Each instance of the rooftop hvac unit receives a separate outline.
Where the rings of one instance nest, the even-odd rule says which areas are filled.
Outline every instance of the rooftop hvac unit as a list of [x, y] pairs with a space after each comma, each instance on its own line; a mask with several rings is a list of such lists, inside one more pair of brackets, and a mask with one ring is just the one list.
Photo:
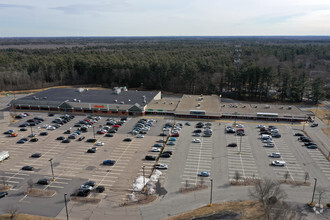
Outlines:
[[129, 102], [132, 100], [128, 99]]
[[78, 92], [80, 92], [80, 93], [84, 91], [86, 89], [82, 88], [78, 88]]
[[73, 99], [74, 102], [77, 102], [77, 99]]
[[44, 97], [44, 99], [47, 99], [47, 97]]
[[290, 106], [289, 105], [288, 110], [291, 110], [293, 108]]
[[114, 100], [115, 103], [117, 103], [117, 100]]
[[124, 101], [121, 101], [120, 104], [124, 104]]
[[268, 109], [271, 107], [268, 105], [266, 105], [265, 108]]

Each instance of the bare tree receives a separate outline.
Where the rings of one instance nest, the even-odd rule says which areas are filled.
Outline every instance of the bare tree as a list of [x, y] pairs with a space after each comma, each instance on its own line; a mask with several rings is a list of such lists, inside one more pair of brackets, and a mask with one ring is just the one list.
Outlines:
[[307, 180], [309, 180], [310, 177], [308, 172], [305, 172], [304, 181], [305, 184]]
[[9, 216], [11, 220], [16, 219], [14, 218], [18, 215], [19, 211], [19, 208], [16, 206], [11, 205], [9, 206], [8, 206], [6, 211], [9, 213]]
[[240, 181], [241, 177], [241, 173], [240, 175], [239, 171], [235, 171], [234, 178], [237, 183], [239, 179]]
[[285, 198], [286, 198], [286, 194], [280, 187], [279, 183], [271, 179], [265, 178], [256, 183], [254, 188], [250, 190], [249, 191], [249, 196], [252, 198], [256, 199], [261, 203], [264, 213], [266, 219], [271, 219], [272, 213], [272, 211], [274, 207], [277, 203]]
[[287, 181], [287, 180], [290, 176], [290, 174], [288, 170], [284, 175], [285, 181], [286, 183]]

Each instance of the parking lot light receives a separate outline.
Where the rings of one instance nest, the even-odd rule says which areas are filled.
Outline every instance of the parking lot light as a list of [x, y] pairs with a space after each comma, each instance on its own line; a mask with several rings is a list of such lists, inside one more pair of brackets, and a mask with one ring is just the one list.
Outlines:
[[49, 159], [51, 167], [52, 175], [53, 178], [52, 181], [55, 181], [54, 174], [52, 160], [54, 159], [52, 158], [50, 159]]
[[145, 185], [145, 166], [142, 166], [143, 172], [143, 188]]
[[212, 200], [213, 186], [213, 180], [214, 179], [210, 178], [211, 183], [211, 187], [210, 198], [210, 202], [209, 206], [212, 207]]
[[93, 134], [95, 140], [95, 126], [91, 127], [93, 128]]
[[67, 206], [67, 199], [66, 198], [67, 194], [64, 194], [64, 199], [66, 211], [67, 220], [69, 220], [69, 218]]
[[312, 200], [310, 203], [310, 206], [314, 206], [314, 198], [316, 186], [317, 180], [317, 178], [314, 178], [315, 182], [314, 183], [314, 187], [313, 191]]
[[242, 136], [240, 136], [240, 145], [239, 154], [241, 154], [241, 148]]

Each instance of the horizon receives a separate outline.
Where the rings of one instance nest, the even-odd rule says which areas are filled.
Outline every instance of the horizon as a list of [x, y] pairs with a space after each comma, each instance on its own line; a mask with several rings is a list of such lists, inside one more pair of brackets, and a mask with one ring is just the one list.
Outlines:
[[325, 0], [279, 0], [275, 1], [243, 0], [224, 1], [214, 0], [182, 0], [178, 1], [170, 0], [165, 1], [156, 0], [59, 0], [51, 2], [42, 0], [33, 0], [29, 1], [19, 0], [3, 0], [0, 4], [0, 31], [0, 37], [91, 37], [95, 36], [110, 37], [120, 37], [190, 36], [330, 36], [330, 2]]

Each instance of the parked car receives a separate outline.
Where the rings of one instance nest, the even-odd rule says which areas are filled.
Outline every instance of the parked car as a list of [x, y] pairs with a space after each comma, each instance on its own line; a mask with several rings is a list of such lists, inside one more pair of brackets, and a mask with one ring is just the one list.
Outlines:
[[167, 145], [175, 145], [175, 142], [168, 142]]
[[317, 127], [318, 125], [318, 123], [312, 123], [311, 127]]
[[281, 136], [281, 134], [277, 133], [273, 133], [270, 135], [274, 138], [280, 138]]
[[44, 185], [49, 185], [50, 182], [51, 181], [45, 178], [41, 179], [39, 179], [37, 183], [37, 184]]
[[48, 134], [48, 132], [42, 132], [38, 135], [43, 136], [47, 136]]
[[281, 156], [281, 154], [279, 153], [272, 153], [268, 156], [274, 158], [280, 158]]
[[167, 150], [168, 151], [164, 151], [163, 154], [168, 154], [172, 155], [173, 153], [173, 151]]
[[170, 139], [169, 137], [169, 141], [176, 141], [178, 139], [174, 137], [171, 137]]
[[35, 137], [32, 137], [30, 140], [30, 142], [37, 142], [39, 139]]
[[77, 196], [86, 197], [90, 194], [90, 190], [86, 189], [79, 189], [77, 193]]
[[210, 175], [210, 173], [206, 171], [201, 171], [203, 172], [198, 173], [198, 176], [203, 177], [209, 177]]
[[285, 164], [285, 161], [281, 161], [275, 160], [276, 161], [272, 161], [271, 165], [276, 166], [285, 166], [286, 162]]
[[163, 170], [168, 169], [168, 166], [165, 164], [155, 164], [154, 167], [156, 169], [162, 169]]
[[237, 143], [231, 143], [226, 146], [228, 147], [237, 147]]
[[33, 158], [39, 158], [43, 155], [40, 153], [35, 153], [30, 156]]
[[21, 139], [16, 142], [18, 144], [23, 144], [27, 141], [25, 140]]
[[70, 143], [71, 142], [70, 139], [66, 139], [61, 141], [63, 142], [61, 143]]
[[66, 138], [64, 136], [60, 136], [55, 139], [57, 140], [64, 140]]
[[168, 135], [164, 133], [160, 133], [159, 137], [160, 136], [166, 136]]
[[96, 142], [95, 145], [98, 146], [104, 146], [104, 143], [102, 142]]
[[8, 195], [8, 192], [0, 192], [0, 198], [3, 198]]
[[263, 146], [265, 147], [270, 147], [271, 148], [275, 146], [274, 143], [268, 143]]
[[95, 189], [96, 192], [100, 193], [104, 192], [105, 188], [104, 186], [97, 186]]
[[315, 145], [307, 145], [306, 147], [309, 149], [317, 149], [318, 147], [318, 146], [314, 144]]
[[96, 183], [95, 181], [88, 181], [84, 183], [84, 185], [94, 187]]
[[195, 143], [201, 143], [201, 140], [199, 139], [193, 139], [192, 142]]
[[162, 150], [158, 147], [153, 147], [152, 149], [151, 147], [151, 152], [160, 152]]
[[163, 147], [163, 145], [161, 144], [154, 144], [154, 147]]
[[160, 157], [167, 158], [171, 157], [171, 154], [167, 153], [162, 153], [160, 156]]
[[96, 149], [97, 151], [96, 147], [91, 147], [93, 148], [89, 148], [87, 151], [87, 153], [96, 153]]
[[21, 128], [20, 131], [27, 131], [27, 128]]
[[300, 133], [295, 133], [294, 136], [304, 136], [304, 134]]
[[24, 166], [20, 169], [28, 171], [33, 171], [34, 169], [34, 167], [30, 166]]
[[127, 142], [131, 142], [133, 140], [130, 138], [125, 138], [123, 141]]
[[173, 133], [172, 132], [171, 137], [179, 137], [179, 133]]
[[86, 142], [93, 143], [97, 141], [97, 139], [91, 138], [89, 139], [87, 139]]
[[113, 160], [105, 160], [105, 162], [104, 160], [102, 164], [105, 165], [113, 165], [117, 162]]
[[138, 134], [137, 133], [136, 138], [144, 138], [144, 135], [140, 134]]
[[81, 136], [83, 137], [79, 137], [78, 140], [79, 141], [81, 141], [85, 139], [85, 136]]
[[150, 160], [155, 161], [156, 159], [156, 157], [155, 156], [147, 155], [146, 157], [145, 155], [145, 160]]

